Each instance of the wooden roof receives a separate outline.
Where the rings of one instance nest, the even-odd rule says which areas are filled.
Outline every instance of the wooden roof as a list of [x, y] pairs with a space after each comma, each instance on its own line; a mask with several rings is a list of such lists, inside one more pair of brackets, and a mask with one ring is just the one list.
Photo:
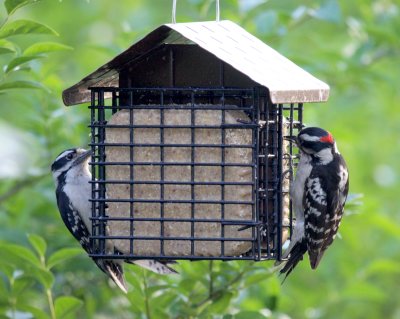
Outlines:
[[151, 50], [161, 45], [168, 44], [178, 44], [187, 43], [196, 44], [245, 75], [262, 86], [268, 88], [272, 103], [290, 103], [319, 102], [326, 101], [329, 96], [329, 86], [306, 71], [258, 39], [236, 24], [230, 21], [222, 21], [200, 22], [169, 24], [162, 25], [103, 66], [63, 92], [63, 100], [66, 105], [72, 105], [90, 101], [90, 94], [89, 87], [98, 86], [103, 86], [107, 87], [118, 86], [119, 72], [129, 63], [142, 56]]

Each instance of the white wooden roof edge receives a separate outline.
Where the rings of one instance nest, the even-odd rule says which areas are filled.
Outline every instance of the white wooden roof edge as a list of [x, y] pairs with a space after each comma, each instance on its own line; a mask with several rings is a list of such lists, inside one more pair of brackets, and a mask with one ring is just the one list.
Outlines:
[[[87, 87], [96, 86], [115, 86], [119, 71], [114, 68], [120, 60], [128, 60], [130, 53], [133, 58], [141, 54], [144, 46], [148, 47], [160, 45], [160, 41], [166, 44], [179, 43], [194, 43], [247, 76], [261, 86], [268, 88], [272, 103], [296, 103], [319, 102], [327, 101], [330, 89], [328, 85], [315, 77], [236, 24], [228, 20], [214, 21], [167, 24], [159, 27], [116, 57], [76, 84], [63, 92], [64, 104], [69, 105], [90, 101], [90, 92]], [[165, 36], [166, 27], [171, 31]]]

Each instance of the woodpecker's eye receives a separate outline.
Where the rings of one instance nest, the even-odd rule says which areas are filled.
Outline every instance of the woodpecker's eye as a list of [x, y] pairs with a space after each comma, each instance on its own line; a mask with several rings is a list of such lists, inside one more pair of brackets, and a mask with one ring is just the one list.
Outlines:
[[71, 153], [67, 155], [66, 158], [68, 160], [72, 160], [74, 156], [74, 153]]

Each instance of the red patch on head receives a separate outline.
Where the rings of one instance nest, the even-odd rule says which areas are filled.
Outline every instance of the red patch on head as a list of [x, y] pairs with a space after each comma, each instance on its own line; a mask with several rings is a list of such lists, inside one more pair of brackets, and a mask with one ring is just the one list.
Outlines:
[[332, 135], [330, 135], [332, 134], [328, 132], [328, 135], [324, 136], [320, 138], [320, 141], [326, 143], [334, 144], [334, 139]]

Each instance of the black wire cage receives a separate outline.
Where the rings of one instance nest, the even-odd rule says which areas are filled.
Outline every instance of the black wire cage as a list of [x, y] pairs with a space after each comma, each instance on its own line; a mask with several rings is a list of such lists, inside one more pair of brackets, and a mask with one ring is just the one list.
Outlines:
[[176, 260], [181, 259], [252, 260], [281, 259], [283, 242], [291, 235], [292, 219], [289, 189], [297, 159], [297, 150], [287, 137], [295, 136], [302, 127], [303, 102], [325, 101], [328, 97], [329, 87], [276, 52], [230, 21], [163, 25], [117, 57], [63, 93], [65, 104], [70, 105], [90, 101], [92, 196], [92, 228], [91, 245], [93, 258], [150, 259]]
[[[135, 259], [154, 257], [166, 260], [173, 259], [246, 259], [250, 260], [279, 259], [281, 255], [282, 236], [290, 227], [290, 206], [287, 207], [286, 226], [284, 222], [284, 198], [288, 191], [288, 183], [284, 186], [284, 179], [289, 180], [295, 161], [293, 144], [283, 142], [287, 136], [292, 136], [301, 127], [302, 104], [271, 104], [266, 88], [111, 88], [97, 87], [92, 89], [91, 121], [92, 175], [92, 191], [93, 223], [92, 236], [94, 251], [92, 257]], [[113, 240], [118, 252], [106, 250], [108, 240]], [[121, 121], [112, 120], [120, 114], [126, 117]], [[110, 95], [111, 99], [107, 101], [104, 97]]]

